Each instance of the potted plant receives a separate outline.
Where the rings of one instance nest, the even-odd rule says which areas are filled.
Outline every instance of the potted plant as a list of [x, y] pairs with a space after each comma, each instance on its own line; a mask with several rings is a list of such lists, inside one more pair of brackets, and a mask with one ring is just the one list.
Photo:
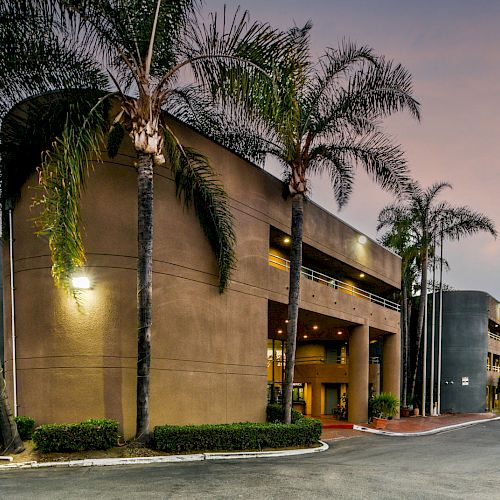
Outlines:
[[387, 392], [383, 392], [373, 397], [373, 402], [372, 402], [374, 411], [373, 424], [375, 428], [382, 429], [386, 427], [388, 418], [395, 416], [398, 412], [399, 405], [399, 401], [394, 394]]

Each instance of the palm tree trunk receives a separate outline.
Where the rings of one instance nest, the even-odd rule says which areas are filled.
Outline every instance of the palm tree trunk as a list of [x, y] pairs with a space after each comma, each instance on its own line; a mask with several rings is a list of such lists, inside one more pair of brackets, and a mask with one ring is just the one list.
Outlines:
[[21, 453], [24, 449], [23, 444], [18, 432], [16, 423], [15, 422], [8, 401], [5, 381], [3, 375], [3, 371], [0, 365], [0, 435], [2, 439], [3, 447], [4, 448], [3, 453], [6, 453], [10, 451], [15, 454]]
[[153, 160], [150, 154], [138, 152], [138, 257], [137, 280], [138, 330], [137, 390], [137, 407], [136, 440], [146, 443], [150, 437], [149, 386], [150, 382], [151, 342], [152, 307], [152, 258], [153, 236]]
[[[425, 307], [425, 303], [427, 299], [428, 271], [427, 273], [428, 261], [428, 248], [426, 246], [422, 256], [421, 263], [422, 270], [421, 271], [421, 288], [419, 308], [417, 322], [417, 336], [416, 343], [415, 364], [411, 389], [411, 398], [414, 399], [416, 381], [418, 369], [418, 364], [420, 355], [422, 334], [423, 330]], [[425, 402], [421, 403], [425, 405]]]
[[293, 383], [297, 334], [298, 317], [300, 294], [300, 280], [302, 264], [303, 211], [304, 199], [304, 195], [300, 193], [293, 196], [292, 201], [291, 242], [289, 294], [288, 315], [286, 346], [286, 361], [284, 391], [284, 423], [291, 423], [291, 415], [293, 392]]

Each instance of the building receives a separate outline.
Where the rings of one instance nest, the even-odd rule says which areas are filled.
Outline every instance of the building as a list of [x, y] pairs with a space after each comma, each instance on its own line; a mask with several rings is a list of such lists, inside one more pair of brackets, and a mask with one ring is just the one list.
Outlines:
[[[169, 169], [155, 169], [153, 316], [151, 382], [151, 425], [173, 424], [263, 421], [268, 398], [278, 398], [283, 357], [282, 344], [286, 327], [289, 276], [287, 239], [290, 232], [291, 202], [283, 200], [280, 180], [177, 122], [171, 123], [184, 142], [206, 154], [222, 178], [235, 220], [238, 265], [227, 293], [218, 293], [216, 261], [196, 219], [177, 199]], [[90, 289], [82, 291], [82, 309], [64, 292], [54, 287], [50, 273], [51, 264], [47, 242], [33, 234], [32, 186], [36, 184], [35, 164], [13, 208], [13, 245], [14, 291], [10, 286], [9, 244], [5, 241], [3, 276], [4, 289], [5, 367], [12, 400], [13, 364], [11, 333], [11, 296], [15, 301], [17, 414], [30, 415], [39, 423], [76, 421], [93, 416], [118, 419], [126, 437], [135, 431], [136, 329], [136, 190], [135, 153], [125, 144], [117, 157], [94, 166], [81, 202]], [[391, 301], [400, 284], [400, 258], [310, 201], [305, 208], [304, 245], [304, 276], [302, 281], [296, 380], [297, 403], [308, 414], [329, 413], [347, 391], [350, 421], [366, 422], [369, 385], [399, 394], [400, 374], [399, 306]], [[23, 113], [18, 109], [11, 114], [22, 118]], [[15, 178], [16, 171], [3, 174]]]
[[[443, 295], [441, 403], [441, 412], [457, 412], [472, 413], [496, 410], [500, 409], [499, 399], [500, 359], [500, 303], [487, 293], [478, 291], [445, 291]], [[436, 337], [436, 363], [435, 372], [437, 375], [437, 334]], [[439, 297], [436, 296], [436, 313], [439, 309]], [[430, 358], [428, 354], [428, 363], [430, 368]], [[436, 396], [437, 384], [434, 392]], [[428, 367], [427, 376], [430, 372]]]

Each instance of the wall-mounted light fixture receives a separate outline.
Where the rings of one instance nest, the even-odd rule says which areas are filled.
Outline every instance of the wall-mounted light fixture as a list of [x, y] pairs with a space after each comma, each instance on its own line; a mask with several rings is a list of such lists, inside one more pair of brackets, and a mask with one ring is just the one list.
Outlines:
[[290, 239], [289, 237], [285, 237], [283, 241], [286, 245], [287, 244], [290, 243]]
[[90, 279], [86, 276], [76, 276], [72, 277], [71, 282], [72, 288], [77, 289], [89, 289], [91, 288]]
[[358, 242], [363, 245], [366, 244], [367, 240], [366, 236], [362, 235], [361, 234], [358, 238]]

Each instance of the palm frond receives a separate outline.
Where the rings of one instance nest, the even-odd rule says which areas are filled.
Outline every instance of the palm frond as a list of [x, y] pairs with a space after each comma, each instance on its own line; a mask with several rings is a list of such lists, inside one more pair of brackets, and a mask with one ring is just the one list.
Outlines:
[[[445, 238], [452, 240], [458, 240], [465, 236], [472, 235], [482, 231], [487, 232], [496, 238], [498, 234], [493, 220], [485, 215], [475, 211], [466, 206], [457, 207], [447, 206], [438, 211], [442, 224], [442, 230]], [[441, 229], [438, 223], [435, 230], [437, 235]]]
[[70, 278], [76, 269], [83, 266], [85, 262], [85, 253], [81, 234], [80, 205], [80, 196], [85, 184], [85, 179], [94, 161], [100, 159], [100, 149], [108, 126], [106, 106], [100, 101], [88, 114], [82, 115], [80, 109], [74, 108], [70, 114], [63, 132], [54, 141], [52, 150], [44, 153], [41, 165], [38, 170], [39, 174], [39, 194], [34, 203], [42, 209], [36, 220], [39, 235], [47, 236], [52, 257], [52, 274], [56, 285], [70, 291]]
[[372, 178], [384, 189], [393, 191], [398, 194], [407, 190], [410, 183], [407, 166], [402, 151], [398, 146], [391, 143], [389, 139], [382, 134], [376, 133], [355, 141], [347, 141], [329, 145], [324, 149], [330, 158], [337, 158], [344, 164], [350, 163], [354, 165], [361, 165]]
[[13, 105], [28, 97], [53, 90], [74, 89], [95, 89], [108, 90], [108, 78], [100, 69], [98, 64], [85, 55], [85, 51], [75, 40], [71, 40], [54, 30], [53, 19], [45, 17], [27, 1], [12, 2], [4, 0], [0, 4], [0, 44], [3, 49], [3, 56], [0, 60], [0, 115], [4, 115]]
[[177, 196], [183, 199], [185, 207], [193, 206], [201, 226], [216, 256], [218, 262], [219, 282], [219, 289], [221, 293], [228, 287], [231, 274], [236, 264], [235, 248], [236, 238], [233, 227], [233, 219], [228, 202], [228, 198], [219, 180], [211, 167], [207, 157], [191, 148], [183, 147], [169, 129], [164, 129], [165, 152], [173, 172], [176, 185]]

